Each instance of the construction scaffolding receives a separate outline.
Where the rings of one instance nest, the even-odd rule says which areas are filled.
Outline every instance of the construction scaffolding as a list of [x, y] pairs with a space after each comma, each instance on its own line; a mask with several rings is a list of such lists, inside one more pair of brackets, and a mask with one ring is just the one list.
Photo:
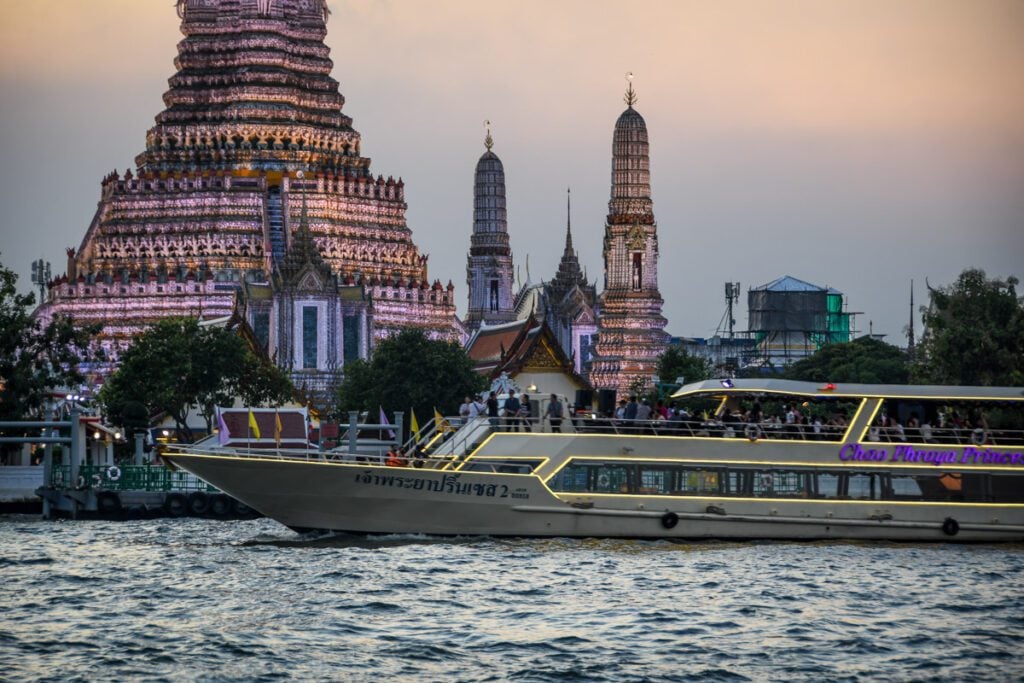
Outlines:
[[756, 362], [764, 366], [784, 366], [813, 354], [825, 344], [850, 341], [853, 330], [852, 319], [855, 314], [847, 312], [843, 294], [835, 289], [819, 287], [790, 276], [784, 276], [764, 286], [750, 289], [748, 293], [748, 331], [754, 340], [758, 358]]

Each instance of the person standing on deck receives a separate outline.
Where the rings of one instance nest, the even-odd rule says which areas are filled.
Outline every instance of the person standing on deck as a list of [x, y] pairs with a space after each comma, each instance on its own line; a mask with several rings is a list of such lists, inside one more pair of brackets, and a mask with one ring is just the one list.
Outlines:
[[550, 402], [547, 408], [546, 413], [550, 423], [551, 431], [555, 433], [560, 432], [564, 409], [556, 394], [550, 394]]
[[517, 431], [518, 421], [518, 415], [521, 404], [519, 400], [515, 395], [515, 390], [509, 390], [509, 395], [504, 404], [504, 414], [506, 431]]
[[486, 410], [492, 428], [497, 428], [499, 424], [499, 404], [494, 391], [491, 391], [486, 402]]

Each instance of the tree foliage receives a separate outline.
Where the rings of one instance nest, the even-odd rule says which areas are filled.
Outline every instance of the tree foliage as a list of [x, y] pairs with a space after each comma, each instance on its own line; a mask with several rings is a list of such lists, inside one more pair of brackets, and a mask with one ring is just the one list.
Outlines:
[[220, 327], [202, 327], [195, 318], [168, 318], [162, 320], [138, 337], [122, 356], [118, 370], [105, 383], [100, 396], [109, 417], [115, 423], [125, 425], [129, 420], [133, 404], [143, 404], [151, 415], [164, 412], [173, 418], [177, 427], [187, 440], [192, 440], [193, 434], [187, 423], [187, 415], [195, 406], [211, 430], [216, 405], [231, 405], [237, 396], [247, 405], [279, 405], [293, 396], [294, 391], [286, 375], [270, 363], [256, 356], [243, 339], [233, 331]]
[[677, 378], [682, 377], [685, 383], [690, 383], [702, 381], [711, 377], [713, 369], [708, 361], [688, 353], [685, 348], [677, 344], [671, 344], [659, 358], [657, 366], [657, 372], [661, 381], [667, 383], [675, 382]]
[[922, 316], [926, 331], [918, 350], [918, 360], [914, 368], [914, 376], [919, 382], [941, 384], [995, 386], [1024, 386], [1024, 300], [1018, 297], [1015, 288], [1019, 281], [1013, 277], [1003, 280], [987, 278], [984, 270], [968, 269], [962, 272], [956, 282], [949, 286], [931, 290], [931, 304]]
[[46, 326], [32, 316], [31, 310], [35, 302], [34, 294], [19, 295], [16, 288], [17, 276], [14, 272], [0, 265], [0, 419], [15, 420], [40, 416], [51, 391], [57, 388], [73, 388], [84, 380], [79, 365], [92, 359], [90, 345], [98, 330], [97, 326], [77, 327], [66, 316], [55, 316]]
[[905, 352], [897, 347], [877, 339], [863, 337], [850, 342], [828, 344], [812, 355], [794, 363], [783, 371], [782, 376], [789, 379], [813, 382], [878, 383], [905, 384], [909, 378], [909, 369]]
[[455, 414], [464, 397], [485, 390], [487, 380], [473, 370], [472, 363], [461, 346], [455, 343], [428, 339], [421, 330], [405, 329], [395, 336], [379, 341], [369, 361], [356, 361], [345, 364], [345, 376], [339, 391], [338, 408], [342, 411], [369, 411], [371, 418], [376, 418], [379, 406], [388, 411], [405, 411], [414, 410], [421, 424], [426, 424], [436, 407], [444, 415]]

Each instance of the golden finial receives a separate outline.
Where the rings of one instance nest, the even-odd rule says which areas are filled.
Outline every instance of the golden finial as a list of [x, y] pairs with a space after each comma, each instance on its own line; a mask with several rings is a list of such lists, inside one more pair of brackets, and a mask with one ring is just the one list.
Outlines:
[[624, 99], [625, 103], [631, 108], [637, 101], [637, 97], [632, 85], [632, 79], [635, 77], [631, 71], [626, 74], [626, 79], [628, 83], [628, 87]]
[[491, 122], [489, 120], [485, 120], [486, 135], [485, 140], [485, 147], [489, 152], [492, 148], [494, 143], [491, 134], [490, 130], [490, 126]]

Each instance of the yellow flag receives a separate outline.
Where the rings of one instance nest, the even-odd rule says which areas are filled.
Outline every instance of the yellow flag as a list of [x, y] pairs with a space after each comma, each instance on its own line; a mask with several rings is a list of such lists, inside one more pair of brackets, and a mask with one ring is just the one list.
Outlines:
[[275, 443], [279, 448], [281, 441], [283, 428], [279, 412], [275, 410]]
[[444, 432], [453, 431], [452, 427], [439, 411], [434, 406], [434, 416], [436, 427], [436, 429], [441, 430]]
[[411, 431], [417, 443], [420, 439], [420, 429], [418, 421], [414, 411], [414, 409], [410, 409], [411, 421], [410, 420]]
[[251, 408], [249, 408], [248, 417], [249, 426], [251, 434], [255, 436], [256, 439], [260, 439], [261, 437], [260, 431], [253, 412]]

